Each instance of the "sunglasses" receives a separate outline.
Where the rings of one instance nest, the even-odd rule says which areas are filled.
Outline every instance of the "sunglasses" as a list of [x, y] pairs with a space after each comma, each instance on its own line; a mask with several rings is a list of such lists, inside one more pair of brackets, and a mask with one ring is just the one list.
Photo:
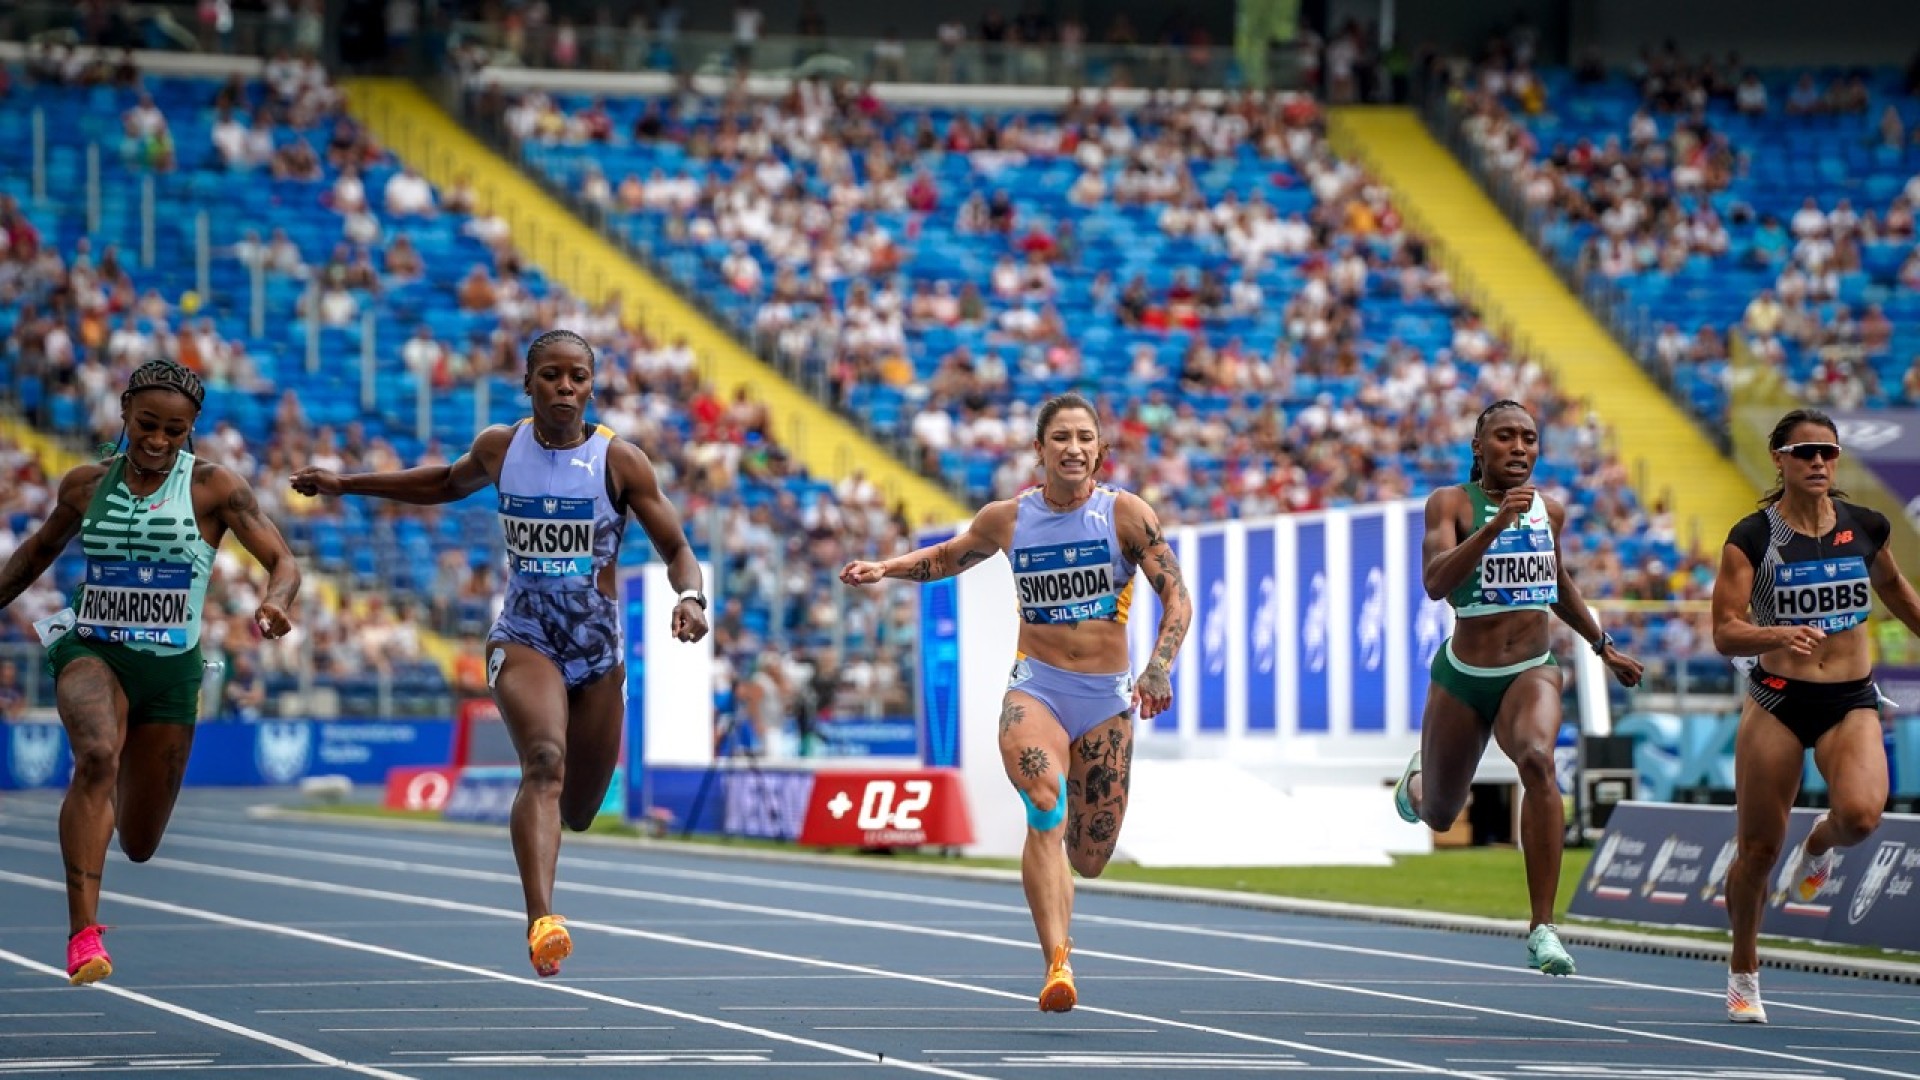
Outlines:
[[1802, 461], [1812, 461], [1817, 458], [1826, 461], [1834, 461], [1840, 456], [1841, 448], [1837, 443], [1823, 442], [1802, 442], [1779, 447], [1777, 452], [1786, 453]]

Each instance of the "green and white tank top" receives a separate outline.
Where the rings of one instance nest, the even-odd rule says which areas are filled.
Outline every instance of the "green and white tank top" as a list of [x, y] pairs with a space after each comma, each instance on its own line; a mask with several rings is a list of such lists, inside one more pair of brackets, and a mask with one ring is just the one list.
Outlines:
[[199, 642], [205, 594], [215, 551], [203, 538], [194, 510], [190, 485], [195, 457], [183, 451], [159, 489], [149, 495], [135, 497], [124, 483], [125, 457], [115, 458], [98, 485], [83, 518], [80, 539], [87, 562], [84, 578], [74, 597], [75, 633], [81, 641], [118, 643], [138, 651], [161, 656], [181, 655]]
[[[1468, 578], [1449, 595], [1448, 600], [1462, 619], [1513, 611], [1547, 610], [1558, 600], [1558, 570], [1554, 533], [1544, 500], [1537, 492], [1528, 511], [1499, 533]], [[1475, 529], [1483, 526], [1498, 514], [1498, 505], [1478, 483], [1463, 485], [1472, 500]]]

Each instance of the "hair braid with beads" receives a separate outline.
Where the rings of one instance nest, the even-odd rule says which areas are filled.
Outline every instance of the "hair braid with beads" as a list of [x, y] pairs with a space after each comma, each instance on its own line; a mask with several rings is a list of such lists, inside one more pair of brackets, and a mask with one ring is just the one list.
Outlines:
[[[183, 395], [192, 403], [196, 415], [203, 409], [205, 394], [204, 384], [198, 375], [188, 368], [172, 360], [162, 358], [148, 361], [135, 369], [129, 377], [127, 387], [122, 396], [123, 410], [130, 407], [133, 397], [142, 392], [150, 390], [169, 390]], [[114, 443], [101, 445], [101, 457], [107, 458], [119, 453], [126, 440], [126, 428], [123, 420], [122, 431]], [[190, 432], [186, 442], [187, 452], [193, 453], [193, 440]]]

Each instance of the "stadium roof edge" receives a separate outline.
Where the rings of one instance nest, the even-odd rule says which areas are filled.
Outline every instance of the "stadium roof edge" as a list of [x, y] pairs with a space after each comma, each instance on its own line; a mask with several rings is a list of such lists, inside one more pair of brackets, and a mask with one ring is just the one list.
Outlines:
[[[242, 57], [214, 54], [148, 50], [133, 50], [134, 63], [142, 73], [200, 76], [255, 75], [264, 69], [264, 60], [256, 57]], [[16, 61], [26, 59], [30, 52], [28, 44], [12, 41], [0, 41], [0, 60]], [[78, 47], [117, 56], [122, 50], [83, 45]]]

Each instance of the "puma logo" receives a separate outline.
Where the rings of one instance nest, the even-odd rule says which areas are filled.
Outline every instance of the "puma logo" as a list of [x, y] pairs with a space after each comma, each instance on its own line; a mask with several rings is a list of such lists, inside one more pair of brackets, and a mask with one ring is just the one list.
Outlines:
[[1090, 520], [1105, 526], [1109, 524], [1109, 520], [1105, 512], [1097, 510], [1091, 510], [1087, 515]]
[[590, 477], [594, 474], [593, 462], [589, 459], [576, 457], [571, 459], [569, 463], [574, 466], [580, 467], [587, 471]]

